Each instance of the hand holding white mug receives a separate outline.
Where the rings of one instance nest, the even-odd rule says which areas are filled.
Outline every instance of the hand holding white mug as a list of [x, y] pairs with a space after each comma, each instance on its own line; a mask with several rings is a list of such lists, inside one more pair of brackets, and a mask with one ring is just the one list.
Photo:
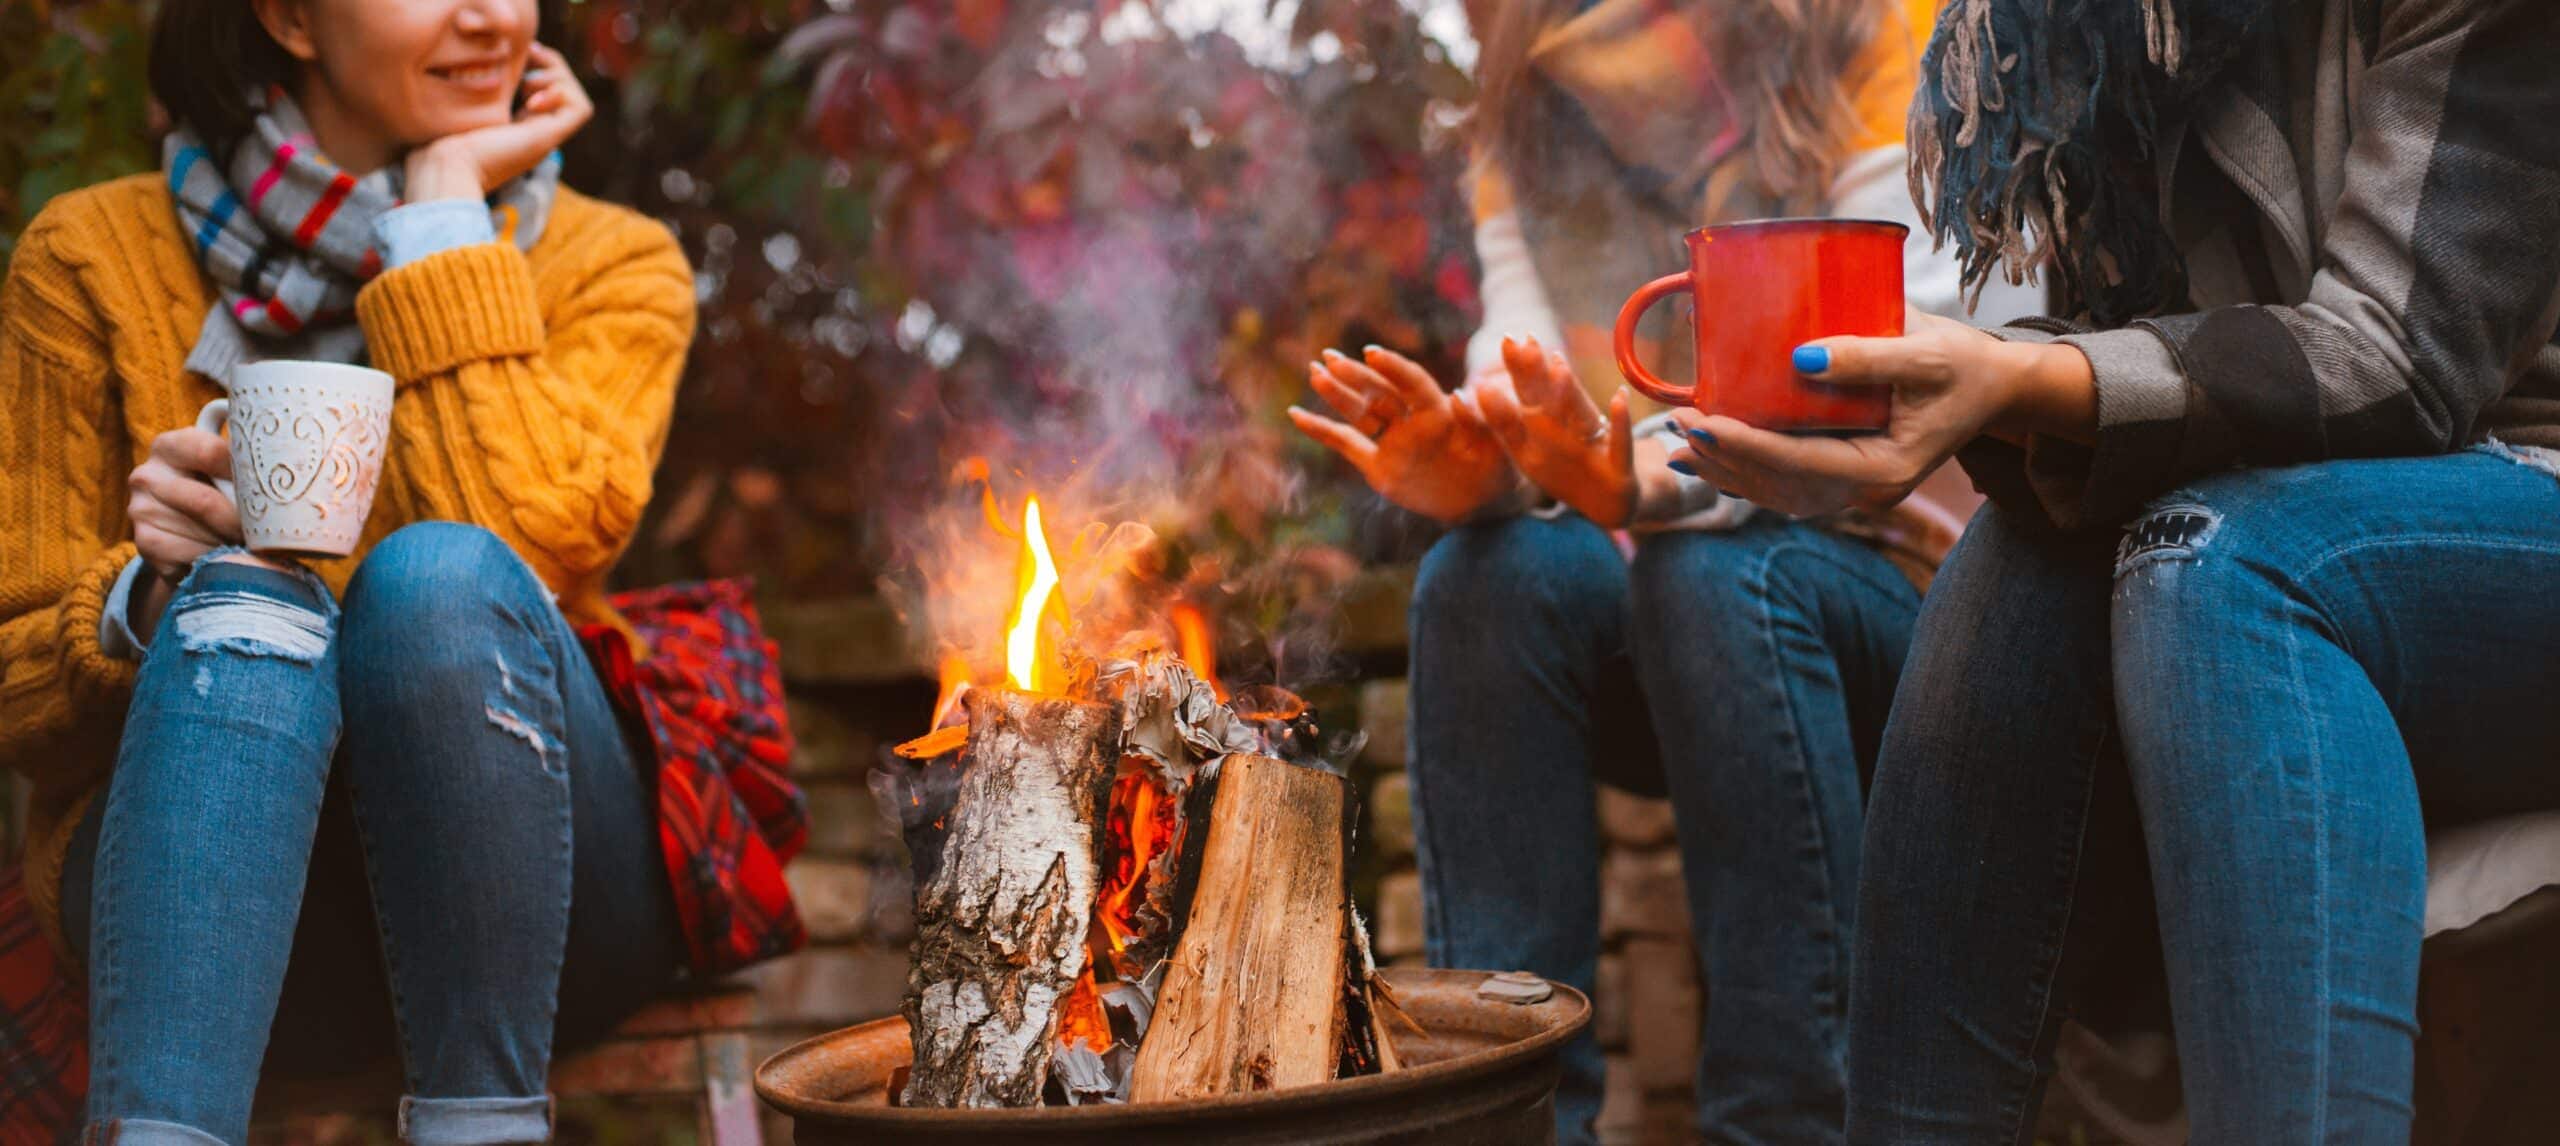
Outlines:
[[[139, 638], [148, 641], [180, 580], [208, 551], [243, 543], [243, 530], [226, 475], [232, 471], [232, 454], [223, 436], [201, 417], [197, 425], [157, 435], [147, 460], [128, 475], [128, 517], [147, 576], [137, 579], [126, 604], [127, 623]], [[221, 560], [278, 568], [282, 566], [246, 553], [234, 553]]]
[[209, 550], [242, 543], [239, 513], [231, 495], [214, 484], [232, 472], [232, 453], [222, 435], [199, 425], [163, 433], [154, 438], [148, 459], [129, 474], [128, 518], [140, 556], [152, 572], [173, 583]]

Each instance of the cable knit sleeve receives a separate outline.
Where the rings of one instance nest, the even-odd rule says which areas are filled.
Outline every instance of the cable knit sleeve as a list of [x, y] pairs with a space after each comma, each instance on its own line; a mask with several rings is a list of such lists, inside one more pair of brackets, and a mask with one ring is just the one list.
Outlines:
[[76, 749], [68, 740], [99, 725], [90, 717], [121, 708], [133, 682], [134, 665], [107, 656], [98, 643], [100, 610], [107, 591], [135, 549], [122, 539], [123, 464], [111, 447], [111, 376], [100, 317], [88, 302], [65, 247], [77, 245], [75, 204], [65, 204], [37, 220], [23, 236], [0, 294], [0, 704], [0, 761], [48, 789], [101, 766], [106, 756]]
[[650, 220], [608, 208], [585, 206], [580, 218], [561, 218], [554, 263], [538, 283], [524, 254], [505, 242], [482, 243], [445, 250], [383, 273], [358, 296], [358, 313], [375, 364], [399, 381], [391, 446], [380, 496], [403, 504], [403, 520], [463, 520], [504, 536], [555, 591], [591, 582], [615, 561], [645, 508], [694, 321], [692, 274], [671, 234]]

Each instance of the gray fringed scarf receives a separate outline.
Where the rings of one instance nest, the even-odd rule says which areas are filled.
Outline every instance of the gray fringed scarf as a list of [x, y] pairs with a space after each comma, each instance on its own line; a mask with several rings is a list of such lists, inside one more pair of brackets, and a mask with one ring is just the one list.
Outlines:
[[[321, 155], [298, 108], [282, 90], [270, 89], [252, 99], [261, 112], [252, 130], [218, 157], [185, 126], [170, 133], [164, 146], [164, 168], [183, 229], [190, 236], [196, 257], [220, 292], [183, 367], [227, 386], [234, 366], [267, 357], [357, 362], [365, 356], [364, 336], [354, 317], [355, 295], [381, 267], [372, 222], [402, 203], [401, 164], [360, 176], [341, 170]], [[529, 250], [542, 233], [557, 189], [561, 159], [556, 152], [488, 197], [499, 239]]]
[[1941, 241], [1957, 244], [1967, 286], [1976, 292], [1999, 263], [2016, 283], [2035, 267], [2051, 267], [2066, 292], [2105, 326], [2176, 304], [2185, 294], [2184, 262], [2166, 233], [2149, 169], [2163, 117], [2185, 112], [2233, 68], [2267, 62], [2274, 51], [2270, 18], [2278, 0], [1948, 0], [1927, 53], [1909, 122], [1911, 185], [1925, 221]]

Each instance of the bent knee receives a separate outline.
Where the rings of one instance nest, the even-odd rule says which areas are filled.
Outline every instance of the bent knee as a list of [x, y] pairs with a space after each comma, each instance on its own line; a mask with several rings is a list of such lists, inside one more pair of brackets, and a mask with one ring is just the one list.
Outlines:
[[480, 612], [490, 603], [530, 598], [549, 602], [549, 594], [522, 559], [499, 536], [479, 526], [447, 522], [423, 522], [400, 528], [369, 551], [350, 582], [347, 603], [351, 627], [391, 613], [410, 623], [433, 619], [441, 610]]
[[487, 644], [470, 638], [497, 628], [532, 626], [555, 608], [550, 592], [502, 539], [482, 527], [432, 521], [410, 525], [391, 534], [368, 553], [349, 584], [342, 623], [346, 673], [361, 676], [433, 671], [444, 661]]
[[1757, 532], [1680, 531], [1649, 535], [1640, 544], [1630, 570], [1631, 588], [1639, 613], [1669, 605], [1718, 608], [1763, 602], [1774, 586], [1802, 581], [1815, 556], [1808, 550]]
[[1457, 527], [1434, 544], [1418, 568], [1410, 605], [1414, 625], [1532, 624], [1544, 619], [1577, 622], [1621, 609], [1626, 594], [1626, 565], [1610, 538], [1595, 526], [1578, 518], [1554, 520], [1522, 517]]

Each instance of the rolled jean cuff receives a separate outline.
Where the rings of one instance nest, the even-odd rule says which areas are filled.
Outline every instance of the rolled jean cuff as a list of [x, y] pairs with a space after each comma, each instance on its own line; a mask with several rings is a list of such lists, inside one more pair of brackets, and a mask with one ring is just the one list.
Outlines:
[[144, 1119], [112, 1119], [89, 1124], [80, 1140], [81, 1146], [226, 1146], [219, 1138], [190, 1126], [178, 1123]]
[[548, 1095], [526, 1098], [402, 1098], [397, 1128], [402, 1141], [418, 1146], [493, 1146], [550, 1141], [552, 1122], [552, 1103]]

